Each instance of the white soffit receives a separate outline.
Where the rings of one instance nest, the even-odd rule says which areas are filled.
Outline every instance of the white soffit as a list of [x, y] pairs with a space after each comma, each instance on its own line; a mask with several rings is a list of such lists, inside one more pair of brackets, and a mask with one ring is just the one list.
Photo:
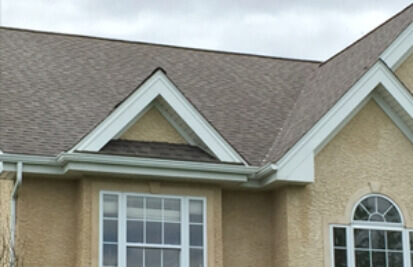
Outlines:
[[206, 120], [192, 105], [160, 68], [152, 74], [135, 92], [124, 101], [102, 122], [96, 127], [84, 138], [70, 150], [70, 152], [79, 151], [84, 151], [97, 152], [111, 140], [115, 138], [139, 116], [146, 112], [148, 107], [159, 97], [163, 99], [174, 111], [191, 129], [195, 134], [219, 160], [224, 162], [241, 163], [247, 164], [243, 159], [226, 141]]
[[[309, 183], [314, 182], [314, 157], [351, 119], [370, 99], [381, 100], [390, 108], [383, 109], [402, 131], [407, 136], [411, 134], [410, 124], [413, 117], [413, 97], [407, 90], [394, 74], [382, 61], [378, 61], [311, 129], [277, 162], [278, 170], [276, 173], [269, 176], [262, 181], [262, 186], [268, 185], [276, 181], [296, 182]], [[389, 115], [389, 111], [394, 113], [394, 117]], [[377, 92], [373, 93], [371, 92], [378, 88]]]

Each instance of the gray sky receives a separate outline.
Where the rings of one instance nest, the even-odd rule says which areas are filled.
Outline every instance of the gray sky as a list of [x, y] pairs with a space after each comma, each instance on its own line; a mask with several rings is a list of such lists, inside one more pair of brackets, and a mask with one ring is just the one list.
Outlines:
[[21, 28], [88, 35], [201, 48], [296, 58], [325, 60], [368, 32], [375, 27], [410, 4], [412, 0], [202, 0], [179, 1], [174, 0], [1, 0], [1, 25]]

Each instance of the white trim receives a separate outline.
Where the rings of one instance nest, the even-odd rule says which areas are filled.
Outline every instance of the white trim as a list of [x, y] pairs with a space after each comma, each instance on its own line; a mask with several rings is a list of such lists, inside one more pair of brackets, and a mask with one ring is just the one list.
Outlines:
[[403, 62], [413, 51], [413, 23], [411, 23], [396, 39], [381, 55], [380, 57], [392, 70], [396, 70]]
[[[338, 132], [356, 113], [366, 102], [373, 90], [380, 84], [388, 91], [397, 102], [409, 115], [413, 117], [413, 97], [388, 68], [380, 61], [378, 61], [319, 121], [277, 162], [278, 170], [276, 173], [269, 176], [262, 181], [262, 185], [265, 186], [276, 181], [292, 181], [306, 183], [310, 183], [314, 181], [314, 167], [311, 163], [311, 156], [313, 159], [317, 152], [321, 150], [326, 143], [326, 140], [331, 140]], [[300, 169], [298, 173], [296, 169]]]
[[70, 152], [79, 151], [90, 151], [97, 152], [112, 139], [118, 135], [121, 130], [125, 128], [139, 114], [159, 96], [165, 100], [205, 144], [218, 159], [227, 162], [246, 163], [242, 158], [190, 103], [162, 71], [158, 70], [104, 120], [84, 138], [70, 150]]
[[[180, 267], [189, 267], [190, 249], [191, 247], [189, 241], [190, 240], [189, 233], [190, 229], [189, 214], [189, 204], [191, 200], [198, 200], [202, 201], [203, 215], [203, 220], [202, 224], [203, 228], [203, 243], [202, 247], [203, 253], [204, 266], [207, 266], [208, 244], [206, 237], [206, 230], [207, 226], [206, 222], [207, 212], [207, 201], [206, 197], [194, 196], [180, 196], [174, 195], [154, 194], [130, 192], [125, 192], [102, 190], [99, 193], [99, 266], [103, 267], [103, 197], [105, 194], [110, 195], [116, 195], [118, 198], [118, 215], [117, 219], [118, 223], [118, 266], [126, 266], [127, 253], [126, 248], [128, 246], [135, 246], [146, 248], [170, 248], [179, 249], [181, 252], [180, 263]], [[144, 243], [132, 245], [127, 242], [126, 237], [126, 214], [127, 196], [140, 196], [145, 198], [149, 197], [162, 198], [171, 198], [180, 199], [181, 203], [181, 245], [165, 245], [161, 244], [157, 245], [148, 244]]]

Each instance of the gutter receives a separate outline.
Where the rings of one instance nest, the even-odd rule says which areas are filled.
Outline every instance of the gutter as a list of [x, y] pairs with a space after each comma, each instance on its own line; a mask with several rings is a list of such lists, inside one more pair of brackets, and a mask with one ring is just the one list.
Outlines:
[[[257, 167], [226, 163], [216, 163], [183, 161], [162, 159], [129, 157], [127, 156], [105, 155], [89, 153], [74, 153], [67, 152], [54, 156], [41, 156], [18, 154], [0, 154], [0, 162], [3, 162], [4, 167], [4, 171], [12, 171], [19, 172], [19, 162], [22, 164], [20, 168], [24, 169], [24, 173], [62, 175], [71, 172], [119, 174], [150, 177], [165, 177], [208, 181], [237, 183], [243, 187], [253, 187], [258, 188], [263, 187], [262, 181], [267, 177], [276, 173], [278, 169], [278, 164], [269, 163], [261, 167]], [[16, 180], [15, 193], [20, 185]]]
[[12, 194], [11, 203], [10, 225], [10, 248], [9, 246], [10, 254], [10, 267], [13, 267], [15, 264], [15, 237], [16, 215], [16, 204], [19, 191], [20, 188], [22, 183], [23, 164], [20, 160], [16, 165], [16, 179]]

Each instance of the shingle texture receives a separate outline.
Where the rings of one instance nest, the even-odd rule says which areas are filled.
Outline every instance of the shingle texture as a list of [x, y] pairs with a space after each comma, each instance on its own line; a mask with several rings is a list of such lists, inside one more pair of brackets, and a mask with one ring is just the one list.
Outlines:
[[71, 148], [95, 127], [127, 96], [157, 68], [165, 69], [168, 76], [188, 99], [211, 124], [240, 154], [249, 164], [256, 165], [277, 160], [313, 126], [366, 71], [369, 67], [377, 61], [380, 54], [413, 20], [413, 7], [412, 5], [397, 16], [349, 48], [323, 64], [314, 62], [188, 49], [132, 42], [119, 41], [0, 28], [0, 148], [3, 152], [45, 155], [56, 155]]
[[198, 147], [184, 144], [176, 144], [153, 142], [143, 142], [123, 140], [112, 140], [105, 146], [101, 149], [100, 153], [106, 154], [121, 155], [142, 157], [149, 158], [171, 159], [192, 161], [211, 162], [219, 162], [219, 160], [213, 156], [204, 151]]

